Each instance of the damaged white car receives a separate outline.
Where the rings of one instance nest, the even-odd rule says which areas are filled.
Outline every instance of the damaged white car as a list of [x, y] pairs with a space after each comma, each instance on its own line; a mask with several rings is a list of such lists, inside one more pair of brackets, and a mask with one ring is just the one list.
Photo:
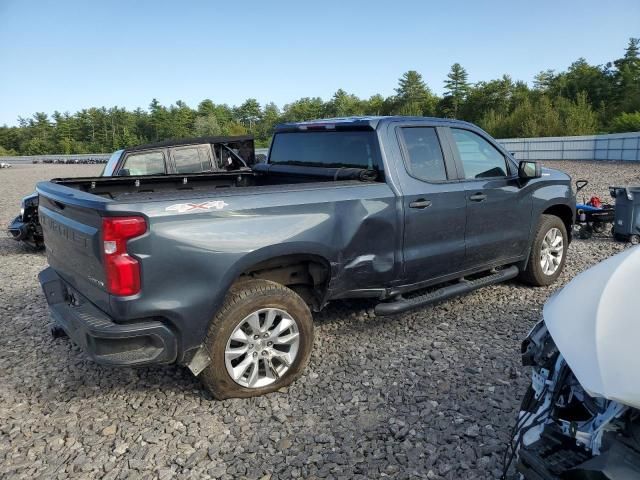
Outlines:
[[532, 383], [525, 396], [513, 434], [513, 441], [506, 455], [505, 475], [511, 461], [517, 459], [517, 470], [521, 478], [532, 480], [572, 479], [605, 480], [640, 479], [640, 357], [638, 345], [640, 338], [640, 291], [636, 282], [640, 282], [640, 247], [635, 247], [608, 259], [579, 275], [548, 301], [543, 310], [544, 320], [533, 329], [522, 345], [523, 364], [533, 366]]

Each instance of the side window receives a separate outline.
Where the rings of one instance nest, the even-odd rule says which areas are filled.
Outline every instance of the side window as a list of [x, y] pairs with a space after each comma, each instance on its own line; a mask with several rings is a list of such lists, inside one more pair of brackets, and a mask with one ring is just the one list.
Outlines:
[[212, 169], [209, 158], [205, 149], [200, 147], [189, 147], [185, 148], [173, 149], [173, 156], [177, 173], [198, 173]]
[[452, 128], [451, 132], [459, 153], [460, 158], [465, 172], [465, 178], [469, 179], [507, 176], [508, 172], [505, 158], [501, 152], [496, 149], [493, 145], [479, 135], [467, 130]]
[[122, 168], [122, 170], [128, 170], [128, 175], [148, 175], [165, 174], [164, 156], [162, 151], [154, 151], [152, 152], [147, 152], [135, 153], [128, 155]]
[[202, 146], [198, 147], [199, 156], [203, 171], [212, 171], [216, 169], [214, 169], [215, 161], [212, 162], [211, 156], [213, 153], [211, 147], [207, 145], [208, 146]]
[[448, 179], [440, 143], [434, 127], [405, 127], [401, 129], [408, 156], [406, 166], [409, 174], [421, 180], [430, 181], [443, 181]]

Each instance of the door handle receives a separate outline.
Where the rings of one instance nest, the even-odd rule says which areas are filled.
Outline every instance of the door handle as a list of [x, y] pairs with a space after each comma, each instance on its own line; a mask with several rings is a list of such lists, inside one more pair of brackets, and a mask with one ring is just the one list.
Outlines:
[[432, 202], [430, 200], [422, 199], [418, 199], [418, 200], [411, 202], [409, 205], [410, 208], [423, 209], [431, 206]]
[[474, 194], [469, 197], [470, 200], [476, 202], [481, 202], [483, 201], [488, 197], [484, 194], [479, 192]]

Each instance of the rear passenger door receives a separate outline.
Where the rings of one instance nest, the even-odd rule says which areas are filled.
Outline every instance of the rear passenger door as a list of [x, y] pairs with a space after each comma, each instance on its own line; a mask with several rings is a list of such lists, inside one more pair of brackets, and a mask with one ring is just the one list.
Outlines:
[[527, 248], [531, 211], [531, 199], [529, 194], [522, 190], [515, 167], [497, 147], [487, 138], [469, 129], [451, 127], [449, 131], [453, 150], [458, 168], [464, 179], [463, 183], [466, 196], [466, 252], [465, 268], [472, 268], [492, 264], [519, 257]]
[[407, 283], [415, 283], [432, 280], [442, 276], [458, 272], [463, 267], [465, 255], [465, 194], [464, 185], [457, 181], [457, 172], [453, 157], [447, 143], [443, 139], [443, 130], [438, 127], [416, 124], [396, 126], [396, 134], [400, 145], [403, 162], [397, 167], [402, 170], [398, 175], [403, 193], [404, 213], [404, 237], [403, 241], [404, 271]]

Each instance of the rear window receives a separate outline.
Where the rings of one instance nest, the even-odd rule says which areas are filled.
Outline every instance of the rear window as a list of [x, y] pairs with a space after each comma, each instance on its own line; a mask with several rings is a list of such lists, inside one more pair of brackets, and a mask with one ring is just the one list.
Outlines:
[[165, 174], [164, 154], [160, 151], [152, 151], [146, 152], [129, 154], [126, 159], [122, 170], [128, 170], [128, 175], [136, 176], [139, 175], [148, 175]]
[[268, 163], [275, 164], [338, 168], [342, 167], [370, 169], [379, 170], [380, 163], [377, 138], [374, 131], [323, 131], [319, 132], [279, 133], [274, 136]]
[[173, 149], [173, 155], [177, 173], [199, 173], [213, 169], [207, 153], [206, 147], [189, 147], [185, 148]]

